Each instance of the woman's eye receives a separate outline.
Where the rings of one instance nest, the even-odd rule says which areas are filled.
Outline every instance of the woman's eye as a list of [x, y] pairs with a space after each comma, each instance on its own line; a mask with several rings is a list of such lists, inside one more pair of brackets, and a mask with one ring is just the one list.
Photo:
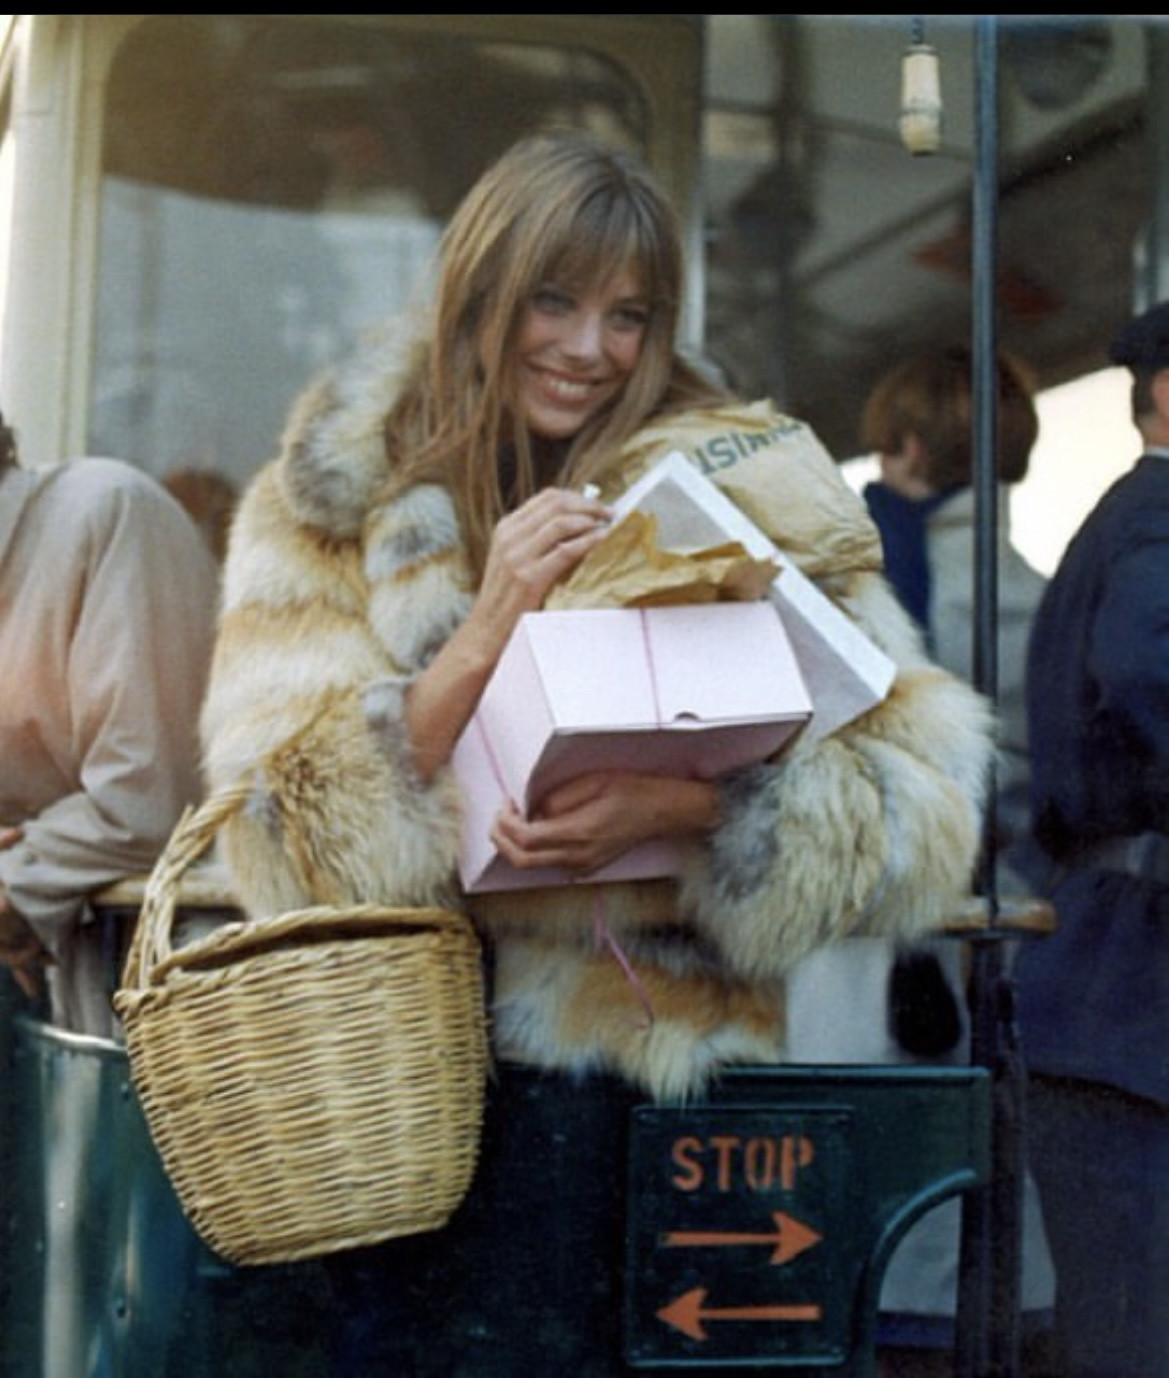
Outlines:
[[647, 329], [650, 319], [650, 311], [648, 307], [627, 305], [617, 308], [613, 313], [613, 321], [617, 328], [626, 331]]
[[573, 300], [567, 293], [553, 288], [541, 288], [534, 293], [533, 304], [537, 310], [548, 313], [561, 313], [571, 310], [574, 304]]

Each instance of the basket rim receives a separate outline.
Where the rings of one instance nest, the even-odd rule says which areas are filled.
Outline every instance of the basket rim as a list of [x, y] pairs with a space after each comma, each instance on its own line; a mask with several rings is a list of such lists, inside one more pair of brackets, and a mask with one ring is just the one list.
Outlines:
[[159, 959], [148, 971], [140, 971], [138, 984], [130, 982], [128, 971], [118, 993], [155, 989], [176, 973], [211, 970], [254, 957], [268, 950], [294, 941], [301, 946], [366, 939], [401, 939], [425, 934], [446, 935], [478, 946], [478, 938], [472, 921], [461, 912], [438, 907], [414, 908], [370, 904], [347, 907], [314, 906], [260, 919], [228, 922]]

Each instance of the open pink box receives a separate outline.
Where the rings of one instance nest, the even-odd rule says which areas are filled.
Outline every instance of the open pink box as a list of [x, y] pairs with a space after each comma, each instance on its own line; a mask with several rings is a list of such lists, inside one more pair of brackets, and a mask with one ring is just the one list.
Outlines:
[[[466, 892], [477, 892], [581, 883], [582, 877], [559, 868], [519, 871], [500, 860], [489, 839], [490, 825], [507, 797], [530, 809], [551, 787], [591, 770], [616, 769], [708, 778], [769, 757], [790, 741], [811, 718], [812, 704], [781, 619], [770, 600], [639, 608], [534, 612], [523, 616], [454, 751], [453, 764], [465, 798], [460, 874]], [[610, 865], [583, 878], [584, 883], [677, 874], [681, 858], [679, 845], [665, 841], [639, 845]]]

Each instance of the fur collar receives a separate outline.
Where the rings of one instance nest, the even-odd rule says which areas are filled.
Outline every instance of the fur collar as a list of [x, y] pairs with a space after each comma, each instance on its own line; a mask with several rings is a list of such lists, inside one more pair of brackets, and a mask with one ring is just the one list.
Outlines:
[[295, 516], [302, 523], [337, 539], [358, 538], [367, 516], [389, 476], [383, 433], [384, 419], [397, 397], [404, 375], [421, 347], [417, 334], [404, 322], [395, 322], [369, 337], [353, 355], [318, 378], [297, 400], [282, 438], [280, 461], [282, 484]]

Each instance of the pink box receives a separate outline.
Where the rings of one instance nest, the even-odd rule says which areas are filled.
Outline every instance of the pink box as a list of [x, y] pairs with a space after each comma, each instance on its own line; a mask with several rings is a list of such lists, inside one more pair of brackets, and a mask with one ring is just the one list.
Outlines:
[[607, 867], [583, 877], [557, 867], [520, 872], [499, 859], [489, 839], [490, 826], [507, 797], [530, 809], [551, 787], [593, 769], [619, 769], [707, 778], [769, 757], [790, 741], [811, 718], [812, 704], [781, 618], [769, 600], [647, 608], [548, 611], [525, 614], [510, 640], [452, 757], [462, 789], [465, 815], [459, 870], [465, 890], [473, 892], [676, 875], [682, 854], [677, 843], [664, 841], [640, 845]]

